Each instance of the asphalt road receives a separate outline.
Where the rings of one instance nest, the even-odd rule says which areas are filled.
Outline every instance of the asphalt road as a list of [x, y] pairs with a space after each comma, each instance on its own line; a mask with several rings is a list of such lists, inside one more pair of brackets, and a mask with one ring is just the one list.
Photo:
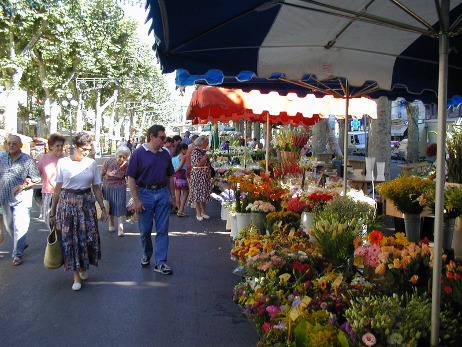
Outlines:
[[43, 267], [43, 256], [48, 233], [43, 222], [37, 219], [39, 208], [34, 204], [28, 238], [29, 246], [25, 252], [23, 265], [13, 267], [11, 258], [12, 240], [8, 234], [0, 247], [0, 346], [227, 346], [254, 346], [259, 338], [252, 323], [246, 319], [241, 310], [232, 300], [232, 289], [241, 279], [232, 272], [237, 264], [230, 259], [231, 240], [219, 215], [219, 204], [214, 201], [207, 204], [211, 220], [199, 222], [195, 218], [195, 211], [189, 208], [190, 218], [170, 217], [170, 241], [168, 262], [175, 273], [170, 277], [154, 272], [152, 268], [141, 268], [140, 261], [142, 255], [137, 225], [125, 223], [125, 237], [119, 238], [116, 234], [108, 234], [108, 223], [99, 223], [102, 248], [102, 258], [98, 267], [91, 266], [88, 280], [78, 292], [71, 291], [72, 274], [60, 269], [48, 270]]

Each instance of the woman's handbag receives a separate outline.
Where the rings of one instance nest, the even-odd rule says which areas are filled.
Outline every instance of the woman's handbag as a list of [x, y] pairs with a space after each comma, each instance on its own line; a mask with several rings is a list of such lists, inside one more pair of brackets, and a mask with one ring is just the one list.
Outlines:
[[62, 245], [62, 241], [60, 232], [53, 225], [51, 233], [47, 236], [47, 243], [45, 251], [44, 262], [44, 267], [48, 269], [56, 269], [61, 267], [64, 263]]
[[214, 168], [210, 165], [211, 178], [214, 178], [216, 174], [216, 172]]
[[[102, 210], [99, 204], [99, 203], [96, 202], [95, 204], [97, 215], [97, 219], [100, 220], [101, 220], [102, 216]], [[103, 206], [104, 206], [106, 211], [109, 216], [110, 213], [110, 205], [108, 200], [103, 200]]]

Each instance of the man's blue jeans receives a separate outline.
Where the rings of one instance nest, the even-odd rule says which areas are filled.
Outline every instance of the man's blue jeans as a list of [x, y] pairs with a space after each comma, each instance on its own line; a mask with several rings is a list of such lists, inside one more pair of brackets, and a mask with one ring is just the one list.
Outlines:
[[25, 202], [21, 202], [15, 206], [3, 205], [1, 206], [3, 213], [3, 221], [6, 231], [13, 237], [14, 243], [12, 257], [22, 257], [24, 249], [26, 245], [26, 235], [28, 231], [30, 222], [30, 209], [29, 205]]
[[151, 257], [153, 253], [153, 248], [151, 236], [151, 232], [153, 227], [153, 220], [155, 220], [156, 237], [155, 240], [155, 265], [166, 264], [169, 240], [168, 234], [169, 220], [171, 205], [168, 188], [167, 187], [157, 190], [152, 190], [138, 187], [138, 193], [141, 201], [145, 209], [142, 213], [138, 213], [138, 223], [143, 251], [143, 255], [146, 257]]

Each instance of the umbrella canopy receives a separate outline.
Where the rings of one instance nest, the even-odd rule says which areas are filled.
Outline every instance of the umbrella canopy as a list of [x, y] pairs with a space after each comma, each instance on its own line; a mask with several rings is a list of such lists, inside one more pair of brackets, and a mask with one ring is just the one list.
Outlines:
[[[337, 99], [330, 96], [318, 98], [311, 94], [301, 98], [294, 94], [282, 96], [275, 92], [263, 94], [256, 90], [245, 92], [239, 89], [231, 89], [209, 86], [200, 86], [193, 94], [187, 113], [187, 119], [192, 120], [193, 124], [205, 124], [209, 122], [215, 123], [219, 122], [239, 121], [240, 119], [265, 122], [269, 119], [271, 123], [284, 125], [291, 124], [295, 126], [302, 125], [306, 127], [313, 125], [321, 117], [326, 117], [333, 115], [343, 118], [345, 114], [345, 99]], [[374, 101], [365, 98], [350, 99], [350, 115], [356, 118], [360, 118], [364, 115], [368, 115], [373, 118], [377, 118], [377, 107]]]
[[[204, 75], [210, 70], [217, 70], [222, 76], [235, 76], [240, 80], [248, 78], [249, 74], [268, 79], [275, 73], [283, 73], [288, 80], [301, 80], [306, 75], [314, 75], [318, 81], [329, 80], [333, 76], [346, 78], [351, 86], [361, 86], [367, 81], [374, 81], [380, 89], [389, 91], [404, 86], [407, 92], [419, 94], [429, 89], [436, 94], [438, 87], [438, 43], [439, 17], [433, 0], [416, 1], [408, 0], [398, 1], [334, 0], [329, 1], [291, 0], [282, 1], [250, 0], [233, 1], [205, 0], [198, 3], [185, 0], [172, 2], [161, 0], [148, 0], [152, 24], [157, 40], [154, 46], [164, 72], [172, 72], [177, 69], [183, 69], [194, 75]], [[448, 57], [449, 78], [448, 89], [449, 96], [462, 95], [462, 86], [458, 81], [462, 80], [462, 37], [455, 34], [450, 40], [451, 51]], [[459, 34], [461, 23], [455, 20], [462, 14], [461, 0], [452, 0], [450, 6], [451, 33]]]

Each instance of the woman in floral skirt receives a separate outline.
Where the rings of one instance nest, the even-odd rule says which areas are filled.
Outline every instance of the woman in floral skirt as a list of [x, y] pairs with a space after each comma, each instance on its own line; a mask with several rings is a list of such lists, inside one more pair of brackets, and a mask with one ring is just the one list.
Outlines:
[[109, 232], [115, 232], [114, 221], [114, 216], [117, 216], [118, 234], [119, 237], [124, 236], [123, 227], [123, 220], [126, 213], [126, 183], [125, 176], [128, 166], [128, 159], [131, 153], [130, 149], [125, 146], [121, 146], [116, 149], [115, 156], [106, 160], [103, 165], [100, 172], [102, 180], [102, 187], [104, 199], [108, 200], [110, 205], [109, 218]]
[[211, 178], [210, 162], [208, 156], [205, 151], [208, 146], [209, 142], [208, 138], [205, 136], [200, 136], [195, 141], [196, 148], [192, 151], [191, 158], [191, 164], [192, 166], [190, 182], [190, 201], [195, 203], [196, 207], [196, 217], [199, 222], [205, 219], [211, 218], [206, 214], [205, 207], [206, 202], [211, 200], [211, 195], [210, 197], [212, 187]]
[[97, 266], [101, 255], [100, 242], [95, 202], [95, 197], [102, 210], [102, 221], [106, 221], [108, 216], [104, 207], [102, 193], [100, 186], [101, 178], [95, 161], [87, 156], [93, 149], [91, 136], [83, 132], [76, 134], [73, 140], [74, 154], [69, 157], [60, 159], [57, 164], [56, 183], [50, 215], [50, 223], [55, 224], [57, 229], [61, 234], [65, 271], [73, 271], [74, 282], [71, 288], [76, 291], [81, 289], [81, 281], [88, 279], [87, 271], [90, 264]]

